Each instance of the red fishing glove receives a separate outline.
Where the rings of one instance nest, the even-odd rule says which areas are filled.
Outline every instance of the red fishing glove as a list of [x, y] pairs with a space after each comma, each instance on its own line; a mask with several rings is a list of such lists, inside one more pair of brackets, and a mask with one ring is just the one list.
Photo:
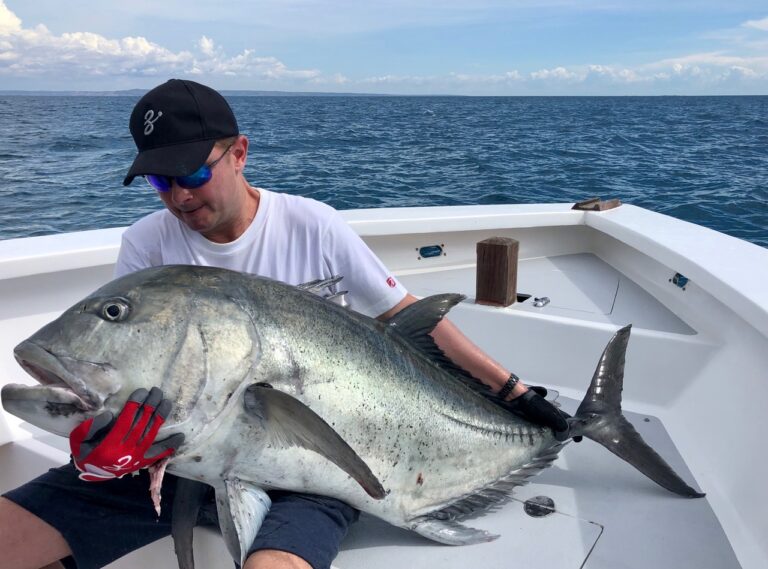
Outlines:
[[126, 474], [140, 470], [172, 454], [183, 443], [184, 435], [179, 433], [158, 442], [154, 442], [155, 436], [172, 409], [172, 402], [163, 398], [162, 391], [155, 387], [148, 393], [146, 389], [139, 389], [133, 392], [114, 423], [112, 413], [107, 411], [83, 422], [70, 433], [70, 445], [75, 465], [80, 472], [79, 479], [92, 482], [120, 478]]

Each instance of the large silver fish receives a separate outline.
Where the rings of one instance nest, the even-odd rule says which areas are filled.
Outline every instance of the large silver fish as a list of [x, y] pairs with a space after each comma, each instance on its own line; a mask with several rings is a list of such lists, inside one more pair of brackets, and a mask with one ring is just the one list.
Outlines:
[[[115, 280], [78, 303], [15, 349], [16, 359], [42, 386], [7, 385], [1, 392], [5, 409], [44, 429], [65, 436], [80, 422], [106, 410], [117, 413], [135, 388], [159, 386], [175, 406], [159, 436], [183, 433], [186, 439], [167, 467], [181, 477], [215, 486], [221, 529], [233, 558], [240, 562], [270, 505], [265, 489], [282, 489], [333, 496], [386, 521], [445, 544], [467, 544], [491, 540], [496, 536], [459, 524], [461, 517], [504, 502], [513, 488], [552, 463], [563, 446], [551, 433], [510, 413], [496, 397], [445, 359], [428, 334], [461, 296], [447, 294], [424, 298], [385, 324], [345, 309], [301, 288], [213, 267], [169, 266], [144, 270]], [[614, 336], [600, 359], [591, 386], [571, 424], [571, 436], [583, 435], [601, 443], [669, 490], [688, 497], [699, 496], [640, 437], [620, 412], [625, 350], [629, 336], [629, 326]], [[174, 532], [182, 567], [191, 567], [191, 519], [197, 509], [177, 497], [179, 512], [174, 511]], [[184, 497], [195, 493], [193, 484], [179, 491]]]

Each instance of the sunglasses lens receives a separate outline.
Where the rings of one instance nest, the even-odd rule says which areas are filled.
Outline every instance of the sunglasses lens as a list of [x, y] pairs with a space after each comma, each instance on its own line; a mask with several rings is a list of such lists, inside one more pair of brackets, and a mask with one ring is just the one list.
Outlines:
[[212, 172], [209, 166], [204, 165], [193, 173], [187, 176], [176, 177], [176, 181], [179, 186], [186, 189], [196, 189], [207, 183], [212, 178]]
[[162, 192], [166, 192], [170, 190], [172, 183], [170, 178], [166, 176], [153, 175], [149, 174], [144, 176], [147, 181], [151, 187], [158, 191]]

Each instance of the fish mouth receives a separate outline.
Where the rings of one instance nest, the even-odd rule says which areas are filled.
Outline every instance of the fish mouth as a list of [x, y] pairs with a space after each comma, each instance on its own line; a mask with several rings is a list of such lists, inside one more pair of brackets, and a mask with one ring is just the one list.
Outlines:
[[[45, 399], [61, 413], [66, 414], [80, 412], [91, 413], [101, 408], [105, 399], [111, 394], [103, 394], [87, 385], [81, 378], [95, 371], [98, 376], [108, 375], [111, 368], [108, 364], [89, 362], [55, 354], [42, 346], [26, 340], [14, 349], [15, 358], [21, 367], [41, 385], [39, 386], [13, 384], [13, 391], [19, 399], [27, 395], [30, 399]], [[73, 373], [70, 368], [79, 373]]]

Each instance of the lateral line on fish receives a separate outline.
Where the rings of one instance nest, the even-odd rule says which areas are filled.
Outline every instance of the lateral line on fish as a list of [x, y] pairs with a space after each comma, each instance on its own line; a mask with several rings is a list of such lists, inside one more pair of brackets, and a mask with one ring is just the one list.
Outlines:
[[504, 425], [484, 425], [468, 422], [451, 415], [442, 412], [438, 412], [439, 415], [455, 423], [473, 430], [487, 434], [495, 438], [505, 437], [505, 440], [514, 440], [516, 436], [520, 438], [520, 442], [527, 446], [532, 446], [534, 441], [533, 434], [537, 431], [544, 430], [532, 425], [524, 425], [522, 424], [505, 428]]

